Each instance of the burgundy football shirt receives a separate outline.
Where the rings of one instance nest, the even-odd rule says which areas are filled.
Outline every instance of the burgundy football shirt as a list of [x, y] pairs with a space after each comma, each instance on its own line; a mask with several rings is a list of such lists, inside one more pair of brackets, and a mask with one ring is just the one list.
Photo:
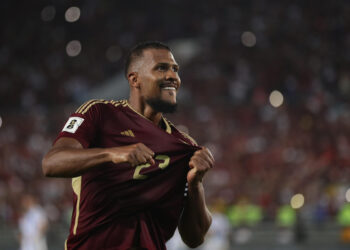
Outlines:
[[184, 197], [186, 193], [186, 176], [189, 169], [188, 164], [192, 155], [199, 148], [191, 138], [180, 132], [169, 122], [165, 118], [161, 118], [166, 129], [162, 129], [130, 107], [127, 101], [117, 101], [91, 100], [80, 107], [76, 112], [71, 115], [57, 139], [63, 137], [68, 137], [76, 139], [86, 148], [102, 148], [124, 146], [141, 142], [155, 152], [154, 158], [156, 162], [154, 165], [144, 164], [134, 167], [127, 163], [116, 164], [106, 163], [97, 166], [81, 176], [71, 179], [74, 193], [74, 204], [69, 237], [66, 242], [66, 249], [103, 249], [124, 250], [134, 247], [142, 249], [166, 249], [165, 242], [174, 234], [184, 203]]

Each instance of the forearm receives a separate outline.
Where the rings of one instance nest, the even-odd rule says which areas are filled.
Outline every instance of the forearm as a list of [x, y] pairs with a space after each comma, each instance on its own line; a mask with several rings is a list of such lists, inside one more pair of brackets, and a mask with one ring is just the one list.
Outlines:
[[44, 175], [48, 177], [75, 177], [80, 175], [92, 168], [106, 162], [111, 162], [115, 164], [126, 162], [130, 163], [131, 167], [148, 162], [152, 165], [156, 162], [153, 160], [154, 152], [142, 143], [133, 144], [126, 146], [106, 148], [84, 148], [79, 141], [71, 138], [60, 138], [51, 149], [44, 157], [42, 161], [42, 167]]
[[90, 169], [102, 163], [110, 161], [109, 153], [106, 149], [94, 148], [89, 149], [77, 148], [66, 148], [57, 148], [53, 149], [47, 153], [43, 159], [42, 164], [43, 171], [45, 176], [52, 177], [73, 177], [78, 176]]
[[204, 241], [204, 237], [208, 230], [210, 226], [212, 220], [211, 215], [206, 205], [203, 186], [201, 181], [193, 186], [189, 185], [188, 195], [188, 199], [180, 219], [179, 226], [178, 226], [180, 234], [184, 242], [190, 247], [196, 247], [200, 245]]

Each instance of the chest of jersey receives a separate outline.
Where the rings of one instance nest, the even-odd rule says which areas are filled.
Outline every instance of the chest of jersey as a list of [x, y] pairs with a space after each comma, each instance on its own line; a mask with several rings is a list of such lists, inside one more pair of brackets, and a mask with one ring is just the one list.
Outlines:
[[102, 202], [109, 202], [114, 201], [114, 209], [118, 207], [125, 212], [129, 212], [138, 208], [141, 209], [149, 205], [155, 206], [167, 196], [172, 193], [183, 195], [183, 191], [186, 180], [186, 174], [189, 168], [188, 163], [190, 158], [198, 147], [192, 145], [177, 131], [173, 127], [171, 134], [156, 126], [150, 121], [133, 111], [124, 108], [120, 111], [113, 109], [105, 111], [101, 117], [99, 126], [96, 132], [96, 138], [92, 144], [92, 147], [116, 147], [125, 146], [137, 143], [142, 143], [155, 152], [154, 160], [156, 164], [145, 163], [134, 167], [127, 163], [114, 164], [110, 162], [102, 165], [83, 176], [83, 189], [89, 193], [89, 197], [94, 201], [90, 203], [96, 205], [93, 210], [100, 208]]

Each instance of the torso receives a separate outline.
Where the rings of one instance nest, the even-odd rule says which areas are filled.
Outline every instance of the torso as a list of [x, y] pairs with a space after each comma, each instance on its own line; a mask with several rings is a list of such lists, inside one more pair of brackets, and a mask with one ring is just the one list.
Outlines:
[[[127, 249], [132, 246], [137, 246], [149, 249], [165, 249], [164, 243], [171, 237], [176, 227], [183, 206], [185, 185], [188, 168], [188, 162], [194, 151], [199, 148], [190, 140], [181, 134], [175, 127], [165, 120], [166, 130], [157, 127], [150, 121], [135, 111], [125, 102], [94, 103], [89, 109], [72, 115], [84, 118], [84, 122], [74, 134], [64, 132], [59, 135], [76, 138], [88, 147], [115, 147], [133, 144], [141, 142], [154, 151], [156, 164], [152, 165], [148, 164], [132, 167], [127, 163], [121, 164], [106, 163], [79, 177], [73, 179], [75, 194], [75, 205], [72, 220], [71, 233], [68, 240], [68, 246], [80, 244], [84, 241], [91, 241], [91, 234], [97, 234], [95, 241], [105, 244], [105, 249], [111, 246], [117, 246], [109, 249]], [[84, 137], [89, 137], [89, 142], [82, 140], [84, 129], [90, 133]], [[93, 124], [94, 128], [88, 127], [87, 123]], [[110, 245], [106, 240], [111, 239]], [[95, 136], [90, 135], [94, 131]]]

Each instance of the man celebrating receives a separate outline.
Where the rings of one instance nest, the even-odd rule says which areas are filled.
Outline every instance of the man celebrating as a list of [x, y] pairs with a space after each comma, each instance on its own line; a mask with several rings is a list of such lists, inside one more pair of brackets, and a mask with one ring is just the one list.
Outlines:
[[165, 243], [173, 234], [177, 226], [184, 242], [190, 247], [197, 247], [202, 243], [211, 223], [211, 216], [206, 206], [202, 181], [204, 175], [213, 165], [214, 160], [209, 150], [196, 144], [190, 137], [179, 131], [163, 117], [161, 113], [174, 112], [176, 108], [176, 95], [181, 83], [178, 73], [179, 68], [168, 46], [158, 42], [146, 42], [136, 46], [129, 54], [126, 63], [125, 73], [130, 86], [130, 96], [128, 101], [116, 101], [92, 100], [85, 103], [70, 117], [55, 141], [53, 146], [43, 159], [42, 166], [45, 176], [54, 177], [73, 177], [72, 182], [74, 194], [74, 206], [69, 236], [66, 242], [66, 249], [111, 249], [115, 250], [138, 249], [158, 250], [166, 249]]

